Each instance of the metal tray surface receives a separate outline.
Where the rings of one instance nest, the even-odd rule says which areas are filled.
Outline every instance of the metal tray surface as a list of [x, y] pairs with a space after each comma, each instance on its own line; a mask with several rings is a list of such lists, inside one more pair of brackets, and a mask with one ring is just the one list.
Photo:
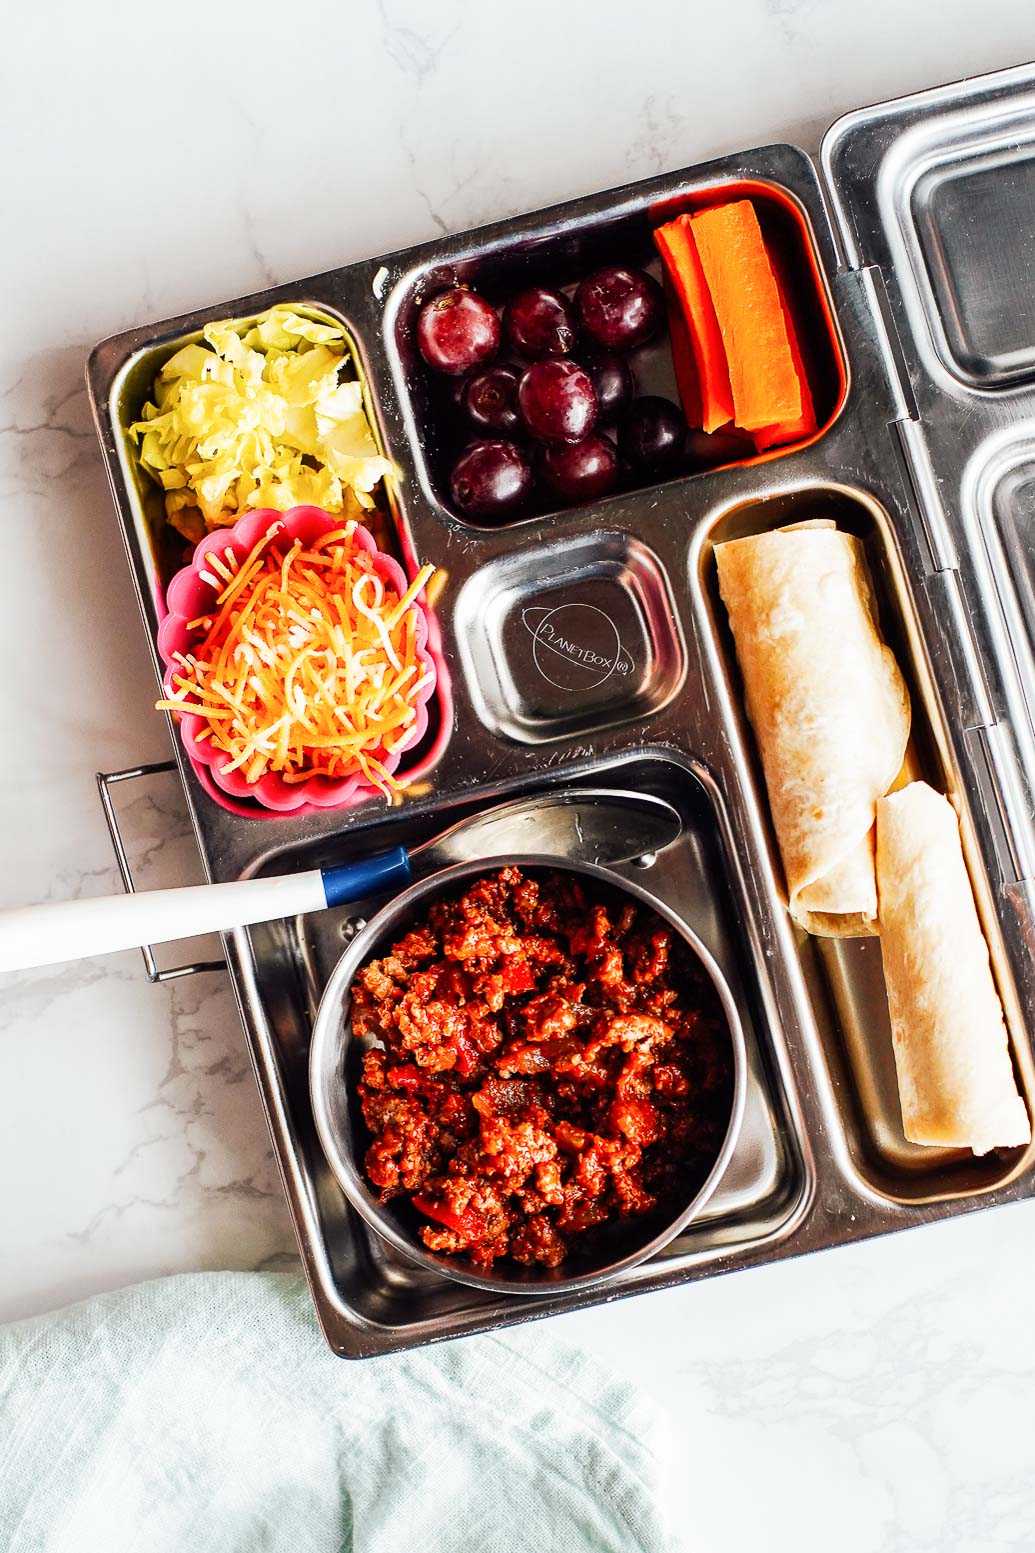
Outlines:
[[[975, 1159], [907, 1146], [898, 1123], [879, 955], [874, 944], [824, 945], [794, 930], [781, 899], [780, 873], [761, 778], [742, 708], [734, 656], [714, 584], [713, 541], [823, 510], [865, 537], [885, 627], [910, 678], [916, 710], [915, 764], [959, 802], [966, 851], [1009, 1023], [1019, 1075], [1030, 1105], [1035, 1083], [1027, 1034], [1035, 1007], [1035, 965], [1002, 792], [972, 689], [962, 596], [946, 591], [900, 423], [912, 414], [876, 272], [840, 263], [817, 173], [803, 152], [777, 145], [312, 278], [107, 341], [91, 357], [89, 385], [152, 651], [160, 600], [144, 505], [125, 450], [125, 426], [161, 357], [210, 318], [248, 316], [280, 300], [326, 308], [347, 323], [381, 443], [400, 471], [390, 501], [403, 555], [442, 567], [446, 581], [437, 608], [455, 704], [440, 757], [394, 811], [367, 800], [346, 811], [266, 820], [228, 813], [208, 799], [178, 747], [177, 755], [206, 870], [213, 880], [308, 866], [424, 836], [498, 797], [583, 780], [660, 792], [683, 813], [684, 840], [657, 861], [644, 881], [702, 936], [728, 975], [748, 1032], [752, 1074], [747, 1123], [730, 1171], [704, 1215], [660, 1255], [601, 1290], [541, 1299], [499, 1299], [426, 1274], [392, 1255], [353, 1218], [317, 1147], [305, 1076], [312, 1012], [348, 926], [339, 912], [235, 932], [226, 939], [228, 958], [316, 1307], [331, 1347], [352, 1356], [383, 1352], [619, 1297], [1028, 1196], [1035, 1190], [1035, 1147]], [[647, 212], [690, 204], [704, 192], [745, 185], [766, 186], [802, 215], [811, 248], [808, 284], [831, 314], [848, 387], [830, 381], [832, 424], [807, 447], [706, 472], [494, 531], [463, 524], [440, 502], [404, 322], [429, 276], [506, 275], [512, 265], [558, 262], [640, 233]], [[618, 589], [626, 605], [616, 650], [569, 629], [560, 632], [564, 671], [543, 677], [536, 665], [538, 611], [602, 605], [593, 589]], [[617, 679], [587, 717], [581, 667], [601, 656]], [[821, 355], [830, 339], [820, 322], [810, 346]]]

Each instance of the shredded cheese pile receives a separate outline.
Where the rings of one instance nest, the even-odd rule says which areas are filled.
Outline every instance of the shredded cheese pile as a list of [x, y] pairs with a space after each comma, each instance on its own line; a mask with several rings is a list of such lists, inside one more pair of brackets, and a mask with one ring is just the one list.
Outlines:
[[402, 597], [381, 579], [368, 553], [354, 543], [355, 521], [333, 530], [306, 547], [299, 539], [289, 544], [275, 521], [240, 564], [231, 548], [206, 552], [202, 578], [218, 591], [212, 613], [189, 623], [188, 630], [204, 633], [194, 651], [175, 654], [172, 698], [156, 703], [159, 709], [200, 716], [207, 724], [199, 734], [227, 755], [221, 774], [241, 770], [249, 783], [275, 771], [289, 784], [320, 775], [339, 781], [359, 773], [387, 796], [400, 786], [382, 762], [404, 748], [413, 737], [418, 699], [435, 676], [416, 651], [419, 610], [415, 600], [435, 571], [429, 565], [421, 569]]

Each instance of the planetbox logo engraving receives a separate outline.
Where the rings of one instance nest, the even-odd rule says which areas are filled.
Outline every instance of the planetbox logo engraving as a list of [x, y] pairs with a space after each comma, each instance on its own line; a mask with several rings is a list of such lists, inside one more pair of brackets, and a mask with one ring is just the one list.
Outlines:
[[547, 682], [559, 689], [569, 691], [596, 689], [614, 676], [624, 678], [632, 672], [634, 665], [631, 654], [623, 647], [617, 626], [602, 609], [583, 603], [569, 603], [550, 608], [530, 606], [522, 610], [520, 619], [532, 638], [532, 656], [538, 671]]

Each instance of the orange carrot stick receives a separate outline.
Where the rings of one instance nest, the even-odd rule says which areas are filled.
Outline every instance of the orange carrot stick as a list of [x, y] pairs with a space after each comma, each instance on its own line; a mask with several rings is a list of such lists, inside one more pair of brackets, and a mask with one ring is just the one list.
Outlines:
[[725, 351], [737, 426], [751, 432], [779, 424], [796, 422], [803, 413], [801, 383], [791, 351], [785, 315], [775, 277], [754, 208], [750, 200], [740, 200], [696, 213], [690, 220], [703, 274], [714, 308]]
[[680, 303], [687, 326], [695, 363], [701, 406], [699, 425], [708, 434], [729, 423], [734, 417], [734, 402], [725, 346], [702, 266], [689, 216], [683, 215], [655, 230], [654, 239]]
[[675, 288], [666, 275], [665, 291], [670, 347], [678, 392], [688, 427], [699, 428], [703, 425], [703, 413], [701, 387], [690, 332]]
[[787, 292], [778, 268], [773, 266], [792, 357], [800, 383], [802, 410], [797, 420], [763, 428], [753, 434], [756, 448], [761, 452], [773, 447], [805, 440], [816, 432], [818, 424], [805, 366]]

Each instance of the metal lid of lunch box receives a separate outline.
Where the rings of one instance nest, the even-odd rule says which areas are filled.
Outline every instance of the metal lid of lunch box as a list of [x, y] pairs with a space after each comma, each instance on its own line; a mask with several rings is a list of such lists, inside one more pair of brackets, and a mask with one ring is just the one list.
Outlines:
[[1035, 65], [1026, 65], [858, 110], [835, 122], [822, 141], [821, 162], [846, 267], [869, 272], [888, 369], [898, 381], [896, 429], [913, 487], [929, 572], [924, 584], [941, 605], [963, 721], [985, 773], [983, 785], [1000, 814], [1006, 882], [1022, 883], [1030, 902], [1035, 878], [1035, 238]]

